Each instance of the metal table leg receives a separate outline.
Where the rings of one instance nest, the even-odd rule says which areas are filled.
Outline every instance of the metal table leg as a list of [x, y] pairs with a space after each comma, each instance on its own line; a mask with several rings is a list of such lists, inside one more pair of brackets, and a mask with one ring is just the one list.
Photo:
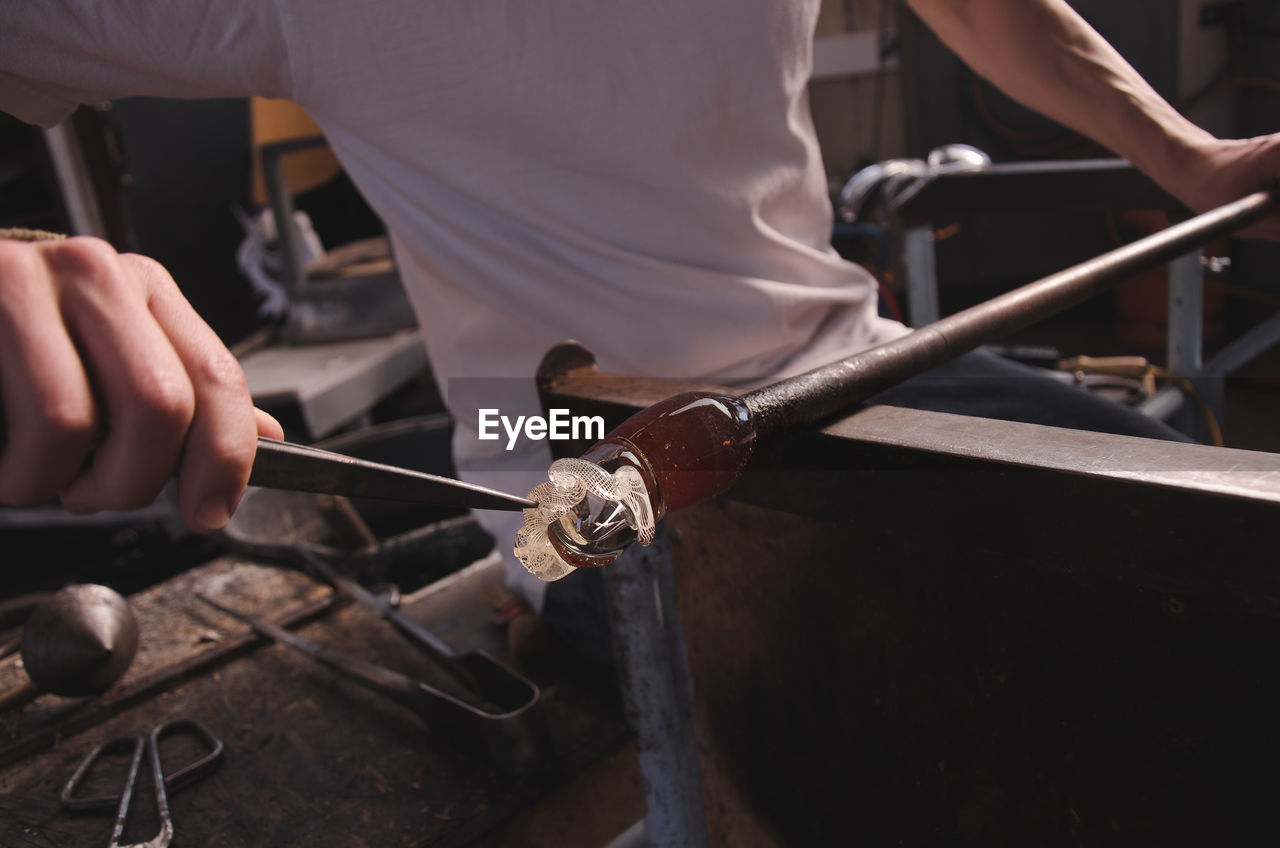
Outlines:
[[911, 327], [918, 328], [939, 320], [940, 312], [935, 250], [933, 240], [933, 230], [931, 226], [919, 226], [908, 229], [904, 234], [903, 255], [908, 296], [908, 321]]
[[[1167, 351], [1166, 367], [1170, 371], [1198, 383], [1203, 365], [1203, 267], [1200, 260], [1201, 253], [1198, 249], [1171, 262], [1169, 268]], [[1185, 400], [1169, 422], [1178, 429], [1203, 441], [1207, 435], [1207, 428], [1193, 406]], [[1222, 409], [1213, 408], [1214, 415], [1221, 418]]]
[[628, 720], [637, 735], [638, 757], [646, 794], [645, 828], [650, 846], [706, 848], [707, 834], [702, 801], [697, 745], [691, 715], [692, 691], [680, 620], [675, 599], [673, 566], [668, 540], [661, 526], [653, 543], [647, 547], [634, 546], [604, 571], [612, 635]]

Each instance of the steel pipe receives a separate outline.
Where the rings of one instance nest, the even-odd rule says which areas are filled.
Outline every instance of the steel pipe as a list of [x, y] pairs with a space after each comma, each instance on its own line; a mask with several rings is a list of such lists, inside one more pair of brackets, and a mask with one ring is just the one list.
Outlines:
[[760, 436], [793, 426], [816, 423], [907, 379], [977, 347], [1032, 324], [1102, 292], [1137, 273], [1168, 262], [1207, 243], [1257, 222], [1275, 207], [1275, 195], [1262, 190], [1094, 258], [937, 321], [889, 343], [750, 392], [742, 398], [751, 411]]

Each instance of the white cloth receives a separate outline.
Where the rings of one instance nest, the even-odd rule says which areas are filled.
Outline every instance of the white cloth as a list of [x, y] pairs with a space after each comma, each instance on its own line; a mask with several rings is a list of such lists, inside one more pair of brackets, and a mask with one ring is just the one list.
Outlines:
[[[655, 0], [645, 3], [491, 0], [222, 0], [14, 2], [0, 3], [0, 108], [31, 121], [51, 125], [77, 104], [131, 94], [186, 97], [262, 94], [296, 100], [319, 122], [347, 171], [392, 233], [399, 268], [420, 319], [440, 386], [475, 378], [530, 378], [547, 347], [571, 337], [591, 348], [604, 370], [666, 377], [756, 381], [796, 373], [903, 334], [901, 325], [877, 318], [873, 280], [830, 249], [831, 211], [806, 93], [818, 0]], [[496, 443], [466, 438], [475, 425], [451, 403], [460, 424], [456, 450], [462, 476], [522, 492], [545, 477], [544, 442], [517, 463]], [[506, 547], [519, 516], [482, 516]], [[537, 411], [531, 389], [524, 399], [512, 415]], [[540, 607], [542, 584], [519, 586]]]

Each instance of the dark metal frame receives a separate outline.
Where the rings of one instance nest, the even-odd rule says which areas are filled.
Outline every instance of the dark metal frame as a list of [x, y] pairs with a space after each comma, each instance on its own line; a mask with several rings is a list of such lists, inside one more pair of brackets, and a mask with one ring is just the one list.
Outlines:
[[[902, 380], [1089, 297], [1139, 271], [1173, 259], [1206, 242], [1257, 221], [1274, 207], [1274, 196], [1261, 192], [937, 322], [895, 342], [745, 394], [763, 442], [744, 477], [726, 496], [799, 514], [847, 522], [862, 511], [849, 508], [856, 496], [884, 503], [910, 503], [918, 480], [909, 475], [876, 473], [887, 469], [949, 472], [933, 478], [935, 486], [959, 488], [932, 496], [935, 503], [965, 503], [973, 477], [955, 471], [994, 471], [998, 502], [983, 507], [1029, 516], [1068, 511], [1074, 520], [1113, 527], [1121, 505], [1139, 494], [1157, 507], [1138, 512], [1148, 525], [1126, 535], [1140, 541], [1163, 530], [1163, 514], [1211, 516], [1217, 526], [1273, 526], [1280, 501], [1280, 455], [1218, 449], [904, 409], [871, 407], [817, 430], [806, 429]], [[648, 552], [633, 550], [606, 570], [613, 635], [628, 713], [637, 733], [647, 800], [646, 831], [654, 844], [701, 846], [707, 842], [692, 714], [693, 694], [676, 603], [674, 569], [664, 544]], [[537, 375], [544, 406], [602, 415], [612, 424], [676, 392], [700, 387], [662, 381], [600, 376], [590, 353], [577, 345], [562, 345], [548, 353]], [[1248, 532], [1233, 535], [1245, 573], [1270, 587], [1270, 545], [1259, 548]], [[1269, 593], [1234, 592], [1234, 604], [1268, 603]], [[1013, 534], [1004, 543], [1033, 548], [1037, 540]], [[563, 454], [574, 454], [587, 446], [559, 443]], [[1174, 567], [1175, 580], [1195, 579], [1192, 573]], [[1073, 552], [1056, 551], [1071, 569]], [[1198, 537], [1179, 542], [1193, 547]]]
[[[1005, 537], [990, 542], [1004, 550], [1036, 551], [1044, 539], [1043, 520], [1060, 524], [1072, 542], [1038, 554], [1041, 568], [1083, 573], [1102, 567], [1091, 561], [1097, 536], [1109, 540], [1112, 560], [1133, 565], [1099, 574], [1100, 579], [1167, 588], [1174, 595], [1192, 586], [1199, 597], [1244, 614], [1274, 616], [1276, 520], [1280, 515], [1280, 455], [1151, 440], [872, 405], [817, 429], [797, 428], [764, 441], [743, 477], [725, 498], [828, 521], [856, 523], [894, 503], [911, 514], [923, 502], [952, 509], [948, 527], [978, 525], [980, 517], [1007, 516]], [[675, 568], [665, 541], [649, 549], [634, 548], [605, 571], [613, 635], [629, 717], [637, 734], [647, 802], [646, 831], [653, 845], [704, 846], [707, 840], [692, 710], [698, 681], [690, 679], [676, 595]], [[544, 404], [604, 417], [609, 426], [678, 391], [718, 387], [599, 374], [588, 352], [573, 344], [550, 351], [538, 375]], [[1202, 568], [1208, 562], [1232, 562], [1230, 573]], [[586, 446], [558, 442], [568, 456]], [[700, 599], [684, 597], [682, 603], [697, 606]]]

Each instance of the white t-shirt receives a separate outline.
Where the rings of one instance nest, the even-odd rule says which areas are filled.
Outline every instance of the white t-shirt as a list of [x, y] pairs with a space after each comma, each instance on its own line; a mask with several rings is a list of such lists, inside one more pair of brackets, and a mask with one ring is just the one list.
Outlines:
[[[587, 345], [607, 372], [753, 382], [794, 374], [901, 335], [905, 327], [877, 317], [873, 279], [832, 252], [826, 181], [809, 113], [806, 89], [818, 0], [655, 0], [645, 3], [373, 0], [69, 1], [55, 5], [17, 1], [0, 4], [0, 110], [50, 126], [78, 104], [137, 94], [179, 97], [263, 95], [296, 100], [318, 121], [350, 176], [386, 224], [442, 390], [450, 396], [460, 380], [530, 377], [547, 348], [570, 337]], [[475, 421], [450, 401], [458, 420], [457, 456], [462, 476], [521, 493], [546, 477], [545, 443], [530, 444], [520, 457], [474, 438]], [[520, 516], [481, 516], [506, 548]], [[532, 387], [513, 403], [512, 415], [538, 411]], [[539, 606], [541, 583], [524, 590]]]

